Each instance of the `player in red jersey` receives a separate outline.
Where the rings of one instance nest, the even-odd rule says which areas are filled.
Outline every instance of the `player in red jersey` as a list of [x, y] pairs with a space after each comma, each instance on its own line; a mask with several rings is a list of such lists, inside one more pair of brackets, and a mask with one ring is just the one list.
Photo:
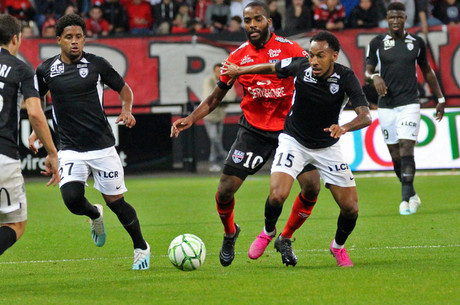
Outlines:
[[[293, 96], [294, 83], [292, 78], [279, 79], [274, 75], [242, 75], [237, 78], [244, 90], [244, 96], [241, 105], [243, 113], [239, 123], [240, 127], [237, 137], [228, 154], [220, 180], [216, 196], [217, 209], [225, 230], [223, 243], [219, 257], [222, 265], [227, 266], [231, 264], [234, 258], [234, 245], [241, 229], [234, 221], [234, 195], [242, 184], [247, 176], [254, 174], [260, 169], [273, 154], [278, 144], [278, 136], [284, 125], [285, 118], [290, 108]], [[286, 58], [307, 56], [307, 52], [296, 43], [270, 32], [271, 21], [267, 6], [260, 2], [251, 2], [244, 8], [244, 25], [248, 40], [237, 49], [231, 53], [227, 60], [240, 66], [252, 65], [262, 63], [276, 63]], [[197, 121], [201, 119], [216, 108], [232, 85], [234, 80], [226, 76], [221, 76], [220, 80], [212, 93], [202, 101], [200, 105], [188, 116], [175, 121], [171, 128], [171, 137], [177, 137], [181, 131], [189, 128]], [[320, 187], [320, 181], [318, 171], [312, 166], [307, 166], [298, 178], [302, 189], [294, 204], [308, 217], [316, 202]], [[268, 198], [265, 207], [265, 228], [252, 244], [249, 250], [250, 259], [256, 259], [262, 255], [265, 249], [276, 234], [275, 223], [281, 212], [282, 206], [278, 207], [268, 205]], [[303, 223], [298, 223], [298, 228]]]

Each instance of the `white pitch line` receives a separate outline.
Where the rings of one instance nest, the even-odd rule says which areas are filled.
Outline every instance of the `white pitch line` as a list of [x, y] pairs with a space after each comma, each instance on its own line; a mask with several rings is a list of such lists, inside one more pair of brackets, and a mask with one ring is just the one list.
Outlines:
[[[133, 257], [100, 257], [98, 258], [85, 258], [73, 259], [51, 260], [43, 260], [21, 261], [4, 262], [0, 262], [0, 265], [23, 264], [35, 264], [58, 263], [73, 262], [92, 261], [105, 260], [130, 259]], [[378, 247], [360, 248], [356, 248], [353, 244], [347, 251], [365, 250], [394, 250], [417, 249], [424, 249], [447, 248], [453, 248], [460, 247], [460, 244], [454, 244], [450, 245], [428, 245], [406, 246], [392, 246]], [[329, 252], [329, 249], [299, 249], [295, 251], [296, 253], [309, 252]], [[161, 255], [153, 256], [151, 257], [168, 257], [168, 255]], [[207, 253], [207, 256], [214, 256], [219, 254]], [[246, 254], [246, 252], [236, 252], [236, 254]], [[275, 253], [275, 251], [267, 251], [264, 253]]]

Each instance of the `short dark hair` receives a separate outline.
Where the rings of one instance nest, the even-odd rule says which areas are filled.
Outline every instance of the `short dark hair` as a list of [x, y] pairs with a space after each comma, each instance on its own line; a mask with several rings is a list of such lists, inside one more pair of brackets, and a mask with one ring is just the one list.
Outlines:
[[21, 31], [21, 23], [14, 17], [10, 15], [6, 14], [0, 14], [0, 45], [8, 45], [16, 34], [19, 39], [19, 34]]
[[310, 42], [310, 43], [314, 41], [326, 41], [328, 44], [329, 48], [333, 50], [334, 51], [339, 52], [341, 48], [340, 43], [336, 36], [331, 33], [332, 32], [326, 31], [320, 31], [311, 37]]
[[247, 8], [252, 8], [259, 7], [263, 9], [264, 11], [264, 15], [268, 18], [270, 18], [270, 12], [268, 7], [265, 3], [257, 1], [254, 1], [249, 3], [244, 7]]
[[404, 4], [400, 2], [393, 2], [388, 5], [386, 12], [393, 10], [396, 11], [401, 11], [405, 12], [406, 10], [406, 8]]
[[57, 22], [56, 27], [56, 36], [60, 37], [62, 34], [65, 28], [69, 26], [80, 26], [82, 29], [84, 34], [86, 35], [86, 24], [85, 22], [79, 15], [75, 14], [70, 14], [62, 16]]

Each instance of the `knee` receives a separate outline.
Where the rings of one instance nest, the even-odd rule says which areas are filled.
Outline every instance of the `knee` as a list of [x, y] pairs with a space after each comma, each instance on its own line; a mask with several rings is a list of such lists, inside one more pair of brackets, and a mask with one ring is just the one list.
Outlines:
[[281, 206], [283, 205], [289, 194], [290, 193], [286, 191], [279, 188], [272, 188], [270, 193], [269, 200], [269, 201], [272, 205]]
[[219, 202], [224, 203], [228, 202], [234, 198], [234, 192], [229, 188], [227, 188], [219, 186], [217, 193], [217, 198]]
[[23, 221], [21, 222], [10, 224], [8, 226], [15, 231], [16, 235], [16, 240], [19, 240], [21, 236], [22, 236], [25, 231], [27, 221]]
[[61, 187], [61, 194], [64, 202], [69, 211], [74, 214], [79, 215], [83, 212], [83, 208], [81, 203], [84, 199], [84, 184], [71, 182], [66, 184]]
[[321, 186], [320, 182], [318, 181], [317, 183], [309, 184], [305, 186], [302, 186], [302, 187], [301, 191], [304, 198], [311, 200], [313, 200], [317, 198], [320, 192]]
[[359, 210], [357, 201], [349, 201], [345, 206], [341, 207], [341, 212], [345, 217], [350, 218], [356, 218], [358, 215]]

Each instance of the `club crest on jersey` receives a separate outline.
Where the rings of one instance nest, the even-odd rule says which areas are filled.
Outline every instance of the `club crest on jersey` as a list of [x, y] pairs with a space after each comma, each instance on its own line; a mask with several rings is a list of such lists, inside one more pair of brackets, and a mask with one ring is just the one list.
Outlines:
[[85, 78], [88, 74], [88, 68], [80, 68], [79, 71], [80, 76], [83, 78]]
[[339, 90], [339, 84], [335, 83], [331, 83], [329, 87], [330, 91], [332, 94], [336, 94]]
[[234, 150], [234, 151], [232, 155], [232, 159], [234, 163], [239, 163], [243, 161], [245, 154], [244, 152], [238, 150]]
[[410, 52], [411, 51], [414, 49], [414, 45], [412, 42], [407, 44], [407, 48]]
[[247, 55], [241, 60], [240, 65], [243, 65], [247, 63], [254, 62], [254, 60], [249, 56]]
[[276, 57], [280, 55], [281, 51], [281, 49], [272, 50], [274, 49], [269, 49], [268, 53], [267, 54], [271, 57]]

